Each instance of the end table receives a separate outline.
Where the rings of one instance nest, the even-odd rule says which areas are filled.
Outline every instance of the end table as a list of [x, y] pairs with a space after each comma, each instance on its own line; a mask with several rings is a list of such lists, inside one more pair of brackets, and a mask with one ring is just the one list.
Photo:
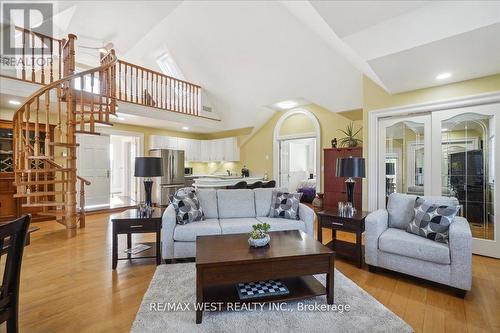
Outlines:
[[[118, 259], [119, 260], [144, 259], [149, 258], [156, 258], [156, 264], [161, 265], [161, 236], [162, 216], [164, 209], [156, 208], [149, 217], [140, 217], [138, 214], [138, 209], [130, 209], [120, 213], [111, 215], [110, 220], [112, 224], [112, 268], [116, 269]], [[129, 254], [125, 257], [118, 257], [118, 235], [123, 234], [127, 234], [127, 248], [132, 248], [132, 235], [139, 233], [156, 233], [156, 242], [140, 242], [143, 244], [151, 246], [151, 249], [146, 250], [137, 254], [137, 256], [133, 256]]]
[[[332, 230], [332, 241], [325, 245], [335, 251], [336, 255], [348, 258], [356, 261], [359, 268], [361, 268], [363, 258], [361, 236], [365, 229], [365, 219], [369, 212], [357, 211], [351, 217], [343, 216], [335, 209], [327, 209], [317, 213], [318, 219], [317, 237], [318, 241], [322, 242], [322, 228], [328, 228]], [[351, 233], [355, 233], [356, 237], [356, 243], [352, 243], [336, 239], [336, 230]]]

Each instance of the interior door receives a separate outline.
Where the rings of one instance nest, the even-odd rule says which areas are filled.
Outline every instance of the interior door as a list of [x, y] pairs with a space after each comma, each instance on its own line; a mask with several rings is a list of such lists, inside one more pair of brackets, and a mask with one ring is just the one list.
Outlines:
[[290, 163], [289, 165], [290, 146], [289, 141], [285, 140], [281, 140], [279, 143], [280, 148], [279, 161], [279, 187], [285, 188], [289, 190], [290, 182], [289, 184], [290, 178]]
[[104, 206], [109, 205], [110, 201], [110, 137], [107, 135], [77, 135], [77, 141], [80, 145], [77, 150], [77, 174], [82, 177], [90, 181], [91, 185], [85, 187], [85, 199], [86, 207], [93, 206]]
[[418, 195], [431, 195], [431, 179], [432, 175], [430, 154], [431, 150], [431, 118], [429, 114], [410, 117], [393, 117], [379, 121], [379, 152], [378, 171], [379, 175], [378, 180], [378, 208], [385, 208], [387, 199], [390, 194], [395, 192]]
[[439, 179], [432, 190], [433, 194], [456, 197], [461, 206], [461, 215], [468, 219], [473, 238], [473, 253], [500, 258], [500, 233], [497, 226], [498, 222], [498, 214], [495, 213], [500, 206], [495, 184], [495, 180], [500, 176], [500, 169], [497, 165], [496, 156], [499, 156], [499, 144], [495, 129], [500, 128], [499, 112], [500, 104], [489, 104], [435, 112], [432, 119], [433, 143], [433, 150], [432, 155], [433, 165], [432, 170]]

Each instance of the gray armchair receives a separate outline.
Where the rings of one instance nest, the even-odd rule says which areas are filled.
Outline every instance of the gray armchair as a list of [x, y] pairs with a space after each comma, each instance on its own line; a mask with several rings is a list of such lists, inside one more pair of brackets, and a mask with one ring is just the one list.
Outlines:
[[[394, 193], [389, 196], [387, 209], [380, 209], [368, 215], [365, 221], [365, 260], [372, 272], [379, 267], [433, 281], [456, 288], [461, 296], [465, 296], [466, 291], [471, 289], [472, 276], [471, 272], [472, 250], [472, 238], [470, 228], [466, 219], [462, 217], [456, 217], [449, 230], [449, 245], [437, 242], [406, 232], [406, 228], [414, 216], [414, 203], [417, 196]], [[423, 198], [446, 205], [458, 205], [457, 199], [450, 197], [424, 197]]]

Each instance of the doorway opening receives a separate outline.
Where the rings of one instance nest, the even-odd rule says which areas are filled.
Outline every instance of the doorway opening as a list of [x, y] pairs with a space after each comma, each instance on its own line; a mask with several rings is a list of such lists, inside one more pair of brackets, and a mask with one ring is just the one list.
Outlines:
[[130, 133], [107, 130], [103, 130], [100, 136], [82, 135], [77, 135], [77, 141], [80, 146], [77, 151], [77, 173], [92, 183], [85, 187], [85, 208], [89, 211], [112, 209], [135, 206], [140, 197], [140, 187], [137, 179], [134, 175], [134, 169], [135, 157], [142, 155], [142, 137]]
[[290, 191], [294, 191], [308, 189], [316, 190], [316, 179], [315, 175], [316, 165], [316, 138], [312, 138], [290, 139], [280, 140], [280, 183], [282, 187], [286, 187]]
[[276, 180], [279, 187], [286, 188], [290, 191], [297, 191], [303, 193], [301, 200], [307, 202], [312, 202], [316, 194], [320, 189], [321, 185], [321, 154], [320, 150], [321, 146], [321, 130], [318, 120], [313, 113], [306, 109], [294, 109], [286, 112], [279, 118], [275, 126], [273, 136], [273, 179]]
[[114, 206], [122, 204], [128, 204], [137, 202], [138, 196], [138, 185], [137, 180], [134, 176], [134, 167], [135, 159], [138, 155], [138, 138], [133, 136], [119, 135], [110, 135], [110, 148], [109, 152], [110, 166], [110, 205]]

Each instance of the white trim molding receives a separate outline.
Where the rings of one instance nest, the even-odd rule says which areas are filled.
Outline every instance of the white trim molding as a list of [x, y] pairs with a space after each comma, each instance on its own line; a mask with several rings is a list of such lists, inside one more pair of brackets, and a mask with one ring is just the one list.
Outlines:
[[310, 132], [308, 133], [304, 133], [292, 134], [279, 136], [278, 135], [277, 140], [284, 140], [299, 139], [316, 138], [316, 133], [314, 132]]
[[[278, 120], [274, 128], [273, 135], [273, 179], [277, 181], [278, 186], [281, 186], [280, 167], [279, 163], [280, 159], [279, 142], [281, 140], [287, 139], [316, 138], [316, 171], [315, 169], [316, 177], [317, 190], [319, 193], [321, 186], [321, 146], [322, 148], [321, 139], [321, 128], [318, 120], [312, 112], [302, 108], [297, 108], [285, 112]], [[292, 135], [280, 136], [279, 134], [282, 126], [285, 120], [290, 117], [298, 114], [305, 115], [313, 124], [315, 131], [311, 133], [303, 133]]]

